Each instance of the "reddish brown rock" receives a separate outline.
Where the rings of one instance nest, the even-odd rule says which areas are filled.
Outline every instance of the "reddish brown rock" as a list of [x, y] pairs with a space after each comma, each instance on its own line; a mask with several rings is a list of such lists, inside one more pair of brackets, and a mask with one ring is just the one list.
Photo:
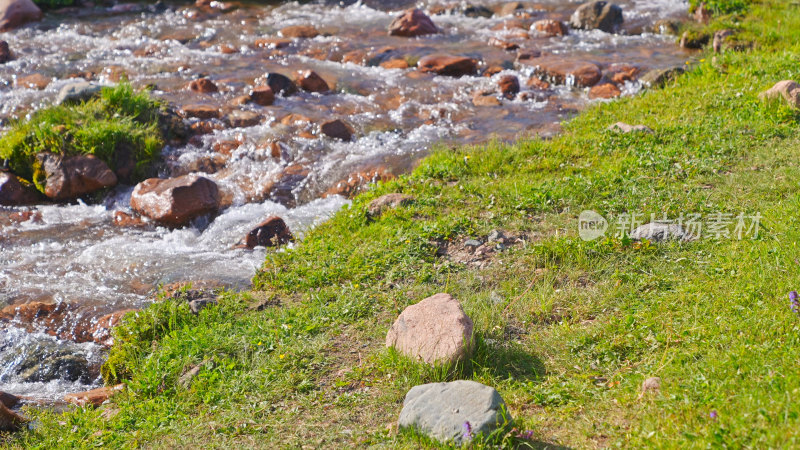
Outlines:
[[473, 75], [477, 73], [477, 61], [471, 58], [448, 55], [429, 55], [419, 60], [418, 67], [421, 72], [434, 73], [440, 75], [458, 77], [466, 75]]
[[409, 9], [393, 20], [389, 27], [389, 34], [395, 36], [412, 37], [431, 34], [437, 34], [439, 30], [431, 19], [421, 9]]
[[408, 62], [404, 59], [399, 58], [397, 59], [393, 59], [380, 63], [380, 67], [387, 69], [405, 69], [409, 68]]
[[414, 197], [410, 195], [395, 193], [389, 193], [391, 194], [386, 194], [371, 201], [367, 208], [367, 214], [372, 217], [376, 217], [380, 215], [386, 210], [395, 208], [409, 204], [414, 201]]
[[127, 213], [123, 211], [115, 211], [112, 218], [112, 222], [115, 226], [124, 227], [137, 227], [146, 226], [147, 224], [146, 220], [139, 216], [132, 215]]
[[473, 105], [478, 106], [501, 106], [501, 101], [497, 98], [493, 92], [489, 91], [481, 91], [474, 94], [472, 101]]
[[5, 41], [0, 40], [0, 64], [3, 64], [7, 62], [11, 59], [11, 55], [9, 46], [7, 42]]
[[273, 90], [268, 86], [255, 86], [250, 92], [249, 96], [249, 100], [261, 106], [269, 106], [274, 103], [275, 97]]
[[350, 125], [340, 119], [336, 119], [323, 123], [320, 128], [320, 129], [323, 134], [329, 137], [345, 141], [349, 141], [353, 138], [354, 131]]
[[0, 172], [0, 205], [7, 206], [17, 206], [34, 204], [41, 200], [41, 196], [37, 190], [31, 186], [23, 183], [19, 178], [12, 174], [7, 172]]
[[297, 84], [304, 90], [310, 92], [315, 92], [319, 93], [326, 92], [330, 90], [328, 83], [320, 76], [316, 72], [309, 70], [297, 72]]
[[607, 75], [611, 80], [613, 82], [620, 85], [626, 81], [634, 81], [641, 70], [638, 67], [626, 64], [615, 64], [608, 68]]
[[595, 64], [590, 62], [565, 58], [554, 56], [545, 56], [529, 61], [518, 61], [522, 64], [534, 67], [534, 73], [544, 77], [549, 81], [558, 84], [566, 84], [573, 85], [577, 87], [589, 87], [594, 85], [601, 80], [602, 74], [599, 67]]
[[142, 215], [168, 226], [177, 227], [184, 225], [195, 218], [204, 215], [214, 213], [218, 210], [220, 203], [219, 189], [215, 183], [207, 178], [194, 175], [187, 175], [176, 178], [166, 179], [151, 178], [140, 183], [134, 188], [130, 201], [132, 209]]
[[386, 347], [392, 348], [409, 357], [431, 364], [452, 364], [468, 358], [472, 349], [473, 322], [464, 312], [459, 302], [449, 294], [441, 293], [424, 299], [420, 302], [405, 309], [391, 327], [386, 336]]
[[224, 129], [224, 126], [220, 122], [211, 120], [200, 120], [189, 125], [189, 130], [195, 135], [203, 135], [210, 134], [216, 131]]
[[12, 408], [22, 401], [22, 398], [12, 394], [0, 391], [0, 403], [8, 408]]
[[511, 51], [519, 49], [519, 45], [517, 44], [493, 37], [489, 40], [488, 44], [492, 46], [500, 48], [507, 51]]
[[185, 105], [181, 108], [180, 112], [182, 116], [189, 118], [209, 119], [220, 118], [220, 110], [212, 106], [199, 104], [192, 104], [190, 105]]
[[240, 128], [251, 127], [259, 124], [262, 120], [262, 116], [252, 111], [240, 110], [235, 110], [226, 115], [225, 119], [232, 128]]
[[314, 26], [310, 25], [298, 25], [296, 26], [289, 26], [281, 29], [280, 33], [283, 37], [290, 38], [314, 38], [320, 34], [318, 30]]
[[501, 66], [494, 65], [489, 67], [485, 69], [482, 75], [486, 77], [491, 77], [503, 71], [505, 69]]
[[2, 403], [0, 403], [0, 431], [7, 432], [15, 432], [21, 430], [27, 422], [25, 418], [12, 411]]
[[212, 150], [216, 152], [224, 155], [229, 156], [237, 149], [241, 146], [241, 142], [234, 140], [222, 140], [224, 141], [219, 141], [212, 144]]
[[520, 89], [520, 85], [519, 81], [517, 77], [513, 75], [505, 75], [498, 80], [497, 84], [503, 96], [508, 99], [512, 99], [519, 93]]
[[112, 396], [124, 389], [124, 384], [120, 384], [113, 386], [107, 386], [94, 389], [84, 392], [69, 394], [64, 397], [64, 401], [82, 407], [90, 406], [94, 407], [98, 407]]
[[550, 88], [550, 84], [547, 82], [538, 78], [534, 77], [533, 77], [528, 80], [527, 86], [532, 87], [537, 89], [544, 90], [545, 90]]
[[535, 30], [545, 35], [550, 37], [559, 36], [563, 36], [568, 34], [568, 30], [566, 26], [563, 22], [556, 20], [549, 19], [545, 19], [534, 22], [532, 26]]
[[46, 88], [51, 82], [51, 78], [45, 76], [41, 74], [35, 73], [27, 76], [16, 78], [15, 86], [24, 88], [42, 90]]
[[306, 125], [311, 123], [311, 119], [309, 117], [299, 114], [289, 114], [281, 119], [281, 124], [288, 126], [301, 126]]
[[516, 59], [518, 64], [535, 65], [535, 59], [541, 57], [541, 51], [534, 49], [526, 49], [518, 51]]
[[208, 94], [218, 92], [218, 86], [210, 80], [206, 78], [202, 78], [195, 80], [191, 81], [188, 85], [188, 89], [194, 92]]
[[0, 32], [5, 32], [19, 27], [29, 22], [40, 20], [42, 16], [41, 10], [30, 0], [0, 0]]
[[40, 153], [35, 156], [46, 177], [44, 184], [44, 193], [48, 198], [59, 201], [75, 199], [83, 195], [117, 185], [117, 177], [105, 163], [92, 155], [79, 155], [66, 157], [53, 153]]
[[604, 84], [599, 84], [592, 87], [589, 92], [589, 99], [596, 99], [600, 98], [604, 99], [608, 99], [617, 97], [621, 95], [621, 90], [617, 86], [612, 83], [602, 83]]
[[274, 216], [267, 219], [252, 230], [248, 234], [243, 240], [241, 245], [251, 249], [259, 246], [270, 247], [279, 246], [294, 241], [294, 238], [288, 227], [283, 220], [279, 216]]

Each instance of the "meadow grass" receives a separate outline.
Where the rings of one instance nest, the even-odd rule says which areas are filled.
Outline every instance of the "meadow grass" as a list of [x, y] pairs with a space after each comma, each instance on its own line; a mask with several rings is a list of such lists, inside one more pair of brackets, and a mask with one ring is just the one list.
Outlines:
[[[404, 395], [414, 384], [468, 378], [497, 388], [516, 422], [495, 436], [478, 438], [472, 446], [541, 447], [791, 447], [800, 444], [800, 318], [790, 310], [787, 293], [800, 285], [798, 246], [800, 239], [800, 136], [797, 113], [780, 102], [760, 102], [758, 94], [779, 80], [798, 78], [800, 16], [796, 4], [774, 0], [752, 5], [746, 17], [723, 19], [757, 41], [752, 51], [704, 56], [668, 87], [592, 107], [567, 124], [555, 139], [437, 150], [406, 177], [377, 185], [288, 250], [269, 251], [250, 293], [223, 292], [219, 304], [192, 316], [185, 303], [166, 299], [125, 320], [103, 373], [110, 383], [124, 381], [128, 388], [100, 410], [76, 409], [64, 414], [27, 410], [39, 420], [36, 430], [18, 435], [8, 445], [31, 449], [76, 446], [221, 448], [242, 447], [446, 447], [412, 431], [395, 430]], [[386, 331], [403, 308], [437, 292], [448, 292], [460, 300], [475, 323], [476, 351], [471, 360], [455, 368], [427, 367], [383, 347]], [[682, 213], [760, 215], [759, 232], [667, 243], [636, 242], [610, 234], [589, 243], [578, 236], [578, 214], [590, 208], [606, 216], [635, 214], [677, 217]], [[439, 255], [442, 244], [485, 237], [495, 228], [523, 238], [480, 269]], [[391, 191], [412, 194], [416, 201], [371, 220], [365, 212], [370, 200]], [[655, 134], [618, 134], [605, 129], [616, 121], [650, 126]], [[179, 383], [181, 375], [195, 364], [203, 367], [188, 388]], [[660, 376], [660, 392], [641, 394], [643, 380]], [[280, 304], [258, 311], [252, 306], [265, 301]], [[529, 429], [533, 439], [516, 437]]]

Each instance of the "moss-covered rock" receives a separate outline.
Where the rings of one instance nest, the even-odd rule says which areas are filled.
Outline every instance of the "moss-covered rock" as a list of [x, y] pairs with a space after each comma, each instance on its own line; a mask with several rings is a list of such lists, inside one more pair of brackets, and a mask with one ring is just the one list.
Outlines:
[[107, 164], [123, 182], [134, 182], [145, 178], [167, 140], [171, 138], [176, 124], [168, 118], [164, 105], [144, 91], [136, 92], [129, 83], [122, 83], [114, 87], [105, 87], [98, 97], [76, 104], [55, 106], [37, 111], [30, 119], [15, 123], [7, 133], [0, 138], [0, 159], [7, 159], [10, 170], [19, 177], [36, 185], [44, 193], [44, 185], [40, 182], [44, 175], [43, 168], [36, 154], [49, 153], [63, 156], [92, 155]]

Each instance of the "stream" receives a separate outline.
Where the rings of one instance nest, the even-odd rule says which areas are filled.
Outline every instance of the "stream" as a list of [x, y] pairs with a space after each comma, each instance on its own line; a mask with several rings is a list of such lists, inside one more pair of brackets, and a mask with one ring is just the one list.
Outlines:
[[[178, 110], [197, 103], [219, 109], [222, 118], [234, 111], [251, 111], [259, 120], [236, 128], [224, 120], [185, 119], [195, 132], [186, 145], [165, 147], [159, 177], [199, 172], [218, 183], [225, 207], [213, 220], [201, 219], [184, 228], [120, 226], [114, 222], [117, 211], [130, 213], [131, 186], [117, 186], [99, 203], [48, 204], [31, 207], [0, 207], [0, 308], [34, 302], [69, 306], [60, 323], [41, 329], [19, 318], [0, 322], [0, 391], [56, 402], [66, 393], [87, 390], [101, 383], [96, 374], [106, 349], [95, 342], [76, 342], [74, 327], [117, 311], [146, 307], [158, 285], [182, 281], [210, 281], [235, 288], [246, 288], [265, 256], [265, 248], [236, 249], [237, 242], [266, 217], [279, 215], [298, 238], [348, 203], [347, 197], [369, 182], [406, 173], [435, 145], [478, 144], [494, 139], [511, 143], [521, 137], [551, 136], [560, 130], [559, 124], [600, 99], [589, 99], [588, 89], [565, 85], [528, 85], [534, 69], [514, 63], [518, 53], [488, 43], [494, 38], [546, 54], [593, 61], [605, 71], [621, 63], [644, 71], [682, 65], [691, 55], [676, 45], [675, 37], [647, 32], [658, 19], [685, 19], [688, 4], [679, 0], [619, 0], [626, 21], [618, 34], [570, 29], [568, 35], [548, 37], [529, 29], [532, 22], [543, 19], [568, 20], [579, 3], [545, 0], [530, 4], [517, 19], [499, 14], [504, 2], [479, 0], [470, 3], [493, 13], [489, 18], [439, 1], [366, 0], [357, 2], [297, 2], [260, 5], [212, 2], [210, 8], [181, 3], [93, 5], [47, 12], [43, 20], [0, 35], [9, 45], [16, 58], [0, 66], [0, 134], [15, 120], [52, 104], [60, 89], [80, 77], [109, 86], [126, 77], [135, 87], [151, 86], [153, 94]], [[271, 71], [293, 76], [299, 70], [315, 70], [331, 87], [328, 93], [303, 92], [278, 99], [269, 107], [238, 100]], [[440, 53], [467, 56], [479, 60], [479, 74], [457, 78], [424, 73], [413, 68], [387, 68], [389, 60], [413, 62], [427, 55]], [[427, 12], [443, 33], [413, 38], [387, 35], [387, 27], [404, 9], [417, 6]], [[499, 106], [475, 106], [474, 93], [495, 90], [499, 77], [516, 75], [523, 91], [512, 99], [502, 98]], [[337, 141], [316, 133], [316, 124], [335, 118], [345, 119], [355, 131], [353, 141]], [[312, 38], [281, 39], [278, 31], [292, 25], [313, 25], [319, 34]], [[212, 80], [220, 90], [210, 94], [189, 91], [186, 84], [200, 77]], [[618, 84], [623, 96], [638, 94], [643, 87], [635, 78]], [[32, 87], [16, 80], [37, 73], [47, 82]]]

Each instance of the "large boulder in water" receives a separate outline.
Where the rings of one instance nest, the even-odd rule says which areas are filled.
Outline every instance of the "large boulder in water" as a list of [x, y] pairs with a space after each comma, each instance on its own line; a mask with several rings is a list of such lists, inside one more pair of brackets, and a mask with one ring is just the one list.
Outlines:
[[48, 198], [59, 201], [70, 200], [107, 188], [115, 186], [118, 181], [117, 177], [111, 169], [101, 160], [91, 155], [65, 156], [53, 153], [44, 152], [36, 155], [37, 160], [45, 174], [44, 193]]
[[598, 29], [610, 33], [614, 33], [619, 29], [623, 22], [623, 15], [622, 10], [619, 6], [603, 1], [596, 1], [582, 4], [573, 14], [570, 20], [570, 24], [573, 28], [590, 30], [591, 29]]
[[0, 205], [5, 206], [16, 206], [33, 204], [38, 202], [43, 197], [31, 186], [25, 185], [13, 174], [6, 172], [0, 172]]
[[41, 19], [42, 13], [40, 9], [30, 0], [0, 0], [0, 32], [5, 32], [17, 28], [26, 23]]
[[424, 57], [418, 61], [418, 67], [421, 72], [425, 72], [434, 73], [438, 75], [458, 77], [466, 75], [474, 75], [477, 71], [477, 60], [467, 57], [439, 54], [437, 55], [429, 55]]
[[140, 183], [135, 187], [131, 196], [131, 208], [140, 214], [167, 226], [180, 227], [197, 217], [217, 212], [220, 206], [220, 194], [216, 183], [207, 178], [194, 175], [185, 175], [176, 178], [166, 179], [151, 178]]
[[410, 9], [405, 11], [399, 16], [393, 20], [389, 27], [389, 34], [397, 36], [412, 37], [430, 34], [437, 34], [439, 30], [431, 19], [421, 9]]

